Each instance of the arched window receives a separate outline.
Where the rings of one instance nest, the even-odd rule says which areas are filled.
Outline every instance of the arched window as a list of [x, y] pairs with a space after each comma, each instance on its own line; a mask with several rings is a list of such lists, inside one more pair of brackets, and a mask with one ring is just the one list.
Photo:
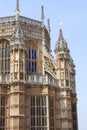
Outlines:
[[37, 70], [37, 45], [32, 41], [28, 41], [27, 44], [26, 58], [26, 69], [27, 73], [35, 73]]
[[0, 95], [0, 130], [4, 130], [5, 124], [5, 97]]
[[10, 70], [10, 45], [8, 40], [4, 39], [0, 39], [0, 74], [9, 74]]

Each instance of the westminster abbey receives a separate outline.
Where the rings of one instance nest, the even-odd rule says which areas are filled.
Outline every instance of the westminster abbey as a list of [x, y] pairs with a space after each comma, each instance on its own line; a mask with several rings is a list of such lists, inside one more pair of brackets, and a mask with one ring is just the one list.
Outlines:
[[51, 55], [50, 34], [50, 23], [49, 19], [47, 28], [44, 24], [44, 6], [41, 7], [41, 21], [25, 17], [20, 15], [19, 5], [19, 1], [16, 0], [16, 8], [14, 16], [4, 17], [0, 17], [0, 130], [78, 130], [77, 104], [77, 99], [75, 79], [75, 66], [72, 58], [70, 55], [70, 51], [67, 44], [66, 40], [64, 39], [61, 27], [59, 31], [59, 36], [57, 41], [55, 45], [55, 58]]

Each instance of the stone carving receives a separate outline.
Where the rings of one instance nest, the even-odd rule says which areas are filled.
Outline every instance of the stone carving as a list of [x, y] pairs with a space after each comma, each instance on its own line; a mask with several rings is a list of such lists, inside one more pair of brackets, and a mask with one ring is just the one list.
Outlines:
[[44, 57], [45, 63], [45, 69], [48, 73], [49, 70], [49, 73], [54, 74], [52, 75], [56, 76], [55, 67], [51, 60], [52, 59], [50, 59], [46, 57]]

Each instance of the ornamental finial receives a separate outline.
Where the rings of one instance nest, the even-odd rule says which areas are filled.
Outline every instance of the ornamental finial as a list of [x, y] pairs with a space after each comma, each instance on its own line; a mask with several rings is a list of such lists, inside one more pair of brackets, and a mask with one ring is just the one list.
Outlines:
[[19, 0], [16, 0], [16, 10], [15, 11], [16, 15], [19, 15], [20, 13], [19, 4]]
[[44, 27], [44, 6], [41, 6], [41, 20]]
[[50, 19], [47, 20], [48, 25], [48, 29], [49, 35], [51, 30], [50, 27]]

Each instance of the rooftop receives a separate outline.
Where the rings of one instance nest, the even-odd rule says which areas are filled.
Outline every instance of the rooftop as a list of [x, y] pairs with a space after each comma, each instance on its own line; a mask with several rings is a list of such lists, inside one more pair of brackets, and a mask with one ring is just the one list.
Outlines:
[[[41, 23], [43, 22], [29, 18], [23, 16], [19, 16], [19, 21], [23, 23], [28, 24], [34, 25], [40, 27], [41, 27]], [[16, 22], [16, 19], [15, 14], [14, 16], [0, 17], [0, 24], [8, 23], [15, 22]]]

